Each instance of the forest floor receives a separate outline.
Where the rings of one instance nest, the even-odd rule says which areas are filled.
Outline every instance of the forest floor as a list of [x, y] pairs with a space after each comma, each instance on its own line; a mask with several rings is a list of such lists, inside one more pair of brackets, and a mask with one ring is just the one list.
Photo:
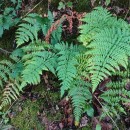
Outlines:
[[[58, 80], [50, 73], [46, 73], [40, 77], [44, 80], [37, 86], [29, 86], [25, 89], [25, 93], [21, 94], [20, 98], [11, 105], [8, 111], [6, 119], [9, 120], [9, 124], [5, 126], [1, 124], [0, 130], [63, 130], [90, 130], [94, 129], [95, 125], [98, 120], [98, 116], [92, 119], [88, 118], [85, 114], [82, 116], [80, 124], [78, 128], [75, 127], [74, 122], [74, 118], [72, 112], [72, 107], [70, 102], [67, 98], [61, 99], [60, 96], [60, 90]], [[52, 11], [54, 16], [57, 21], [62, 15], [67, 14], [69, 19], [63, 22], [63, 26], [62, 39], [72, 42], [76, 42], [75, 39], [79, 34], [78, 28], [80, 24], [83, 24], [79, 21], [86, 13], [86, 11], [90, 11], [93, 7], [92, 2], [83, 2], [89, 5], [85, 6], [77, 0], [77, 3], [73, 2], [74, 7], [70, 8], [70, 7], [63, 9], [57, 9], [59, 1], [55, 2], [51, 2], [49, 3], [44, 1], [37, 6], [37, 7], [32, 10], [33, 7], [39, 3], [34, 1], [30, 2], [23, 2], [21, 12], [24, 16], [29, 11], [38, 13], [46, 17], [48, 9]], [[0, 47], [7, 50], [9, 51], [0, 53], [0, 59], [7, 57], [10, 52], [15, 48], [15, 43], [14, 39], [15, 33], [14, 34], [16, 27], [12, 27], [10, 31], [5, 32], [2, 39], [0, 39]], [[126, 20], [130, 23], [129, 8], [122, 4], [117, 3], [117, 5], [113, 3], [108, 8], [113, 14]], [[128, 114], [127, 117], [121, 119], [122, 125], [119, 122], [120, 130], [130, 129], [130, 118]], [[110, 119], [106, 119], [102, 122], [103, 130], [113, 130], [113, 124], [108, 120]], [[95, 111], [98, 111], [99, 107], [95, 101]], [[79, 8], [77, 7], [79, 3]], [[118, 124], [118, 118], [117, 121]]]

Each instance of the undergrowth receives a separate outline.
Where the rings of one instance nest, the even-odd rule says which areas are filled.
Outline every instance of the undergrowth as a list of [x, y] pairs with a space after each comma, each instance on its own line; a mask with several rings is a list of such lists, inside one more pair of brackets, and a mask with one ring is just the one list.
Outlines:
[[[101, 94], [97, 97], [105, 110], [105, 114], [101, 116], [107, 115], [113, 117], [118, 114], [126, 114], [125, 110], [123, 105], [129, 102], [130, 92], [125, 88], [129, 77], [125, 78], [120, 81], [112, 81], [114, 74], [112, 73], [117, 73], [119, 71], [128, 72], [130, 45], [129, 46], [130, 38], [130, 29], [129, 24], [122, 19], [118, 19], [105, 9], [101, 7], [97, 7], [92, 12], [88, 14], [81, 20], [85, 23], [80, 26], [80, 35], [78, 39], [81, 44], [79, 45], [73, 43], [69, 43], [66, 41], [62, 41], [61, 36], [62, 29], [61, 26], [61, 22], [52, 28], [51, 27], [55, 22], [52, 13], [48, 11], [48, 18], [43, 18], [37, 14], [30, 14], [21, 21], [16, 32], [16, 41], [17, 47], [15, 51], [11, 54], [10, 60], [4, 60], [0, 62], [0, 77], [1, 81], [0, 83], [3, 88], [3, 97], [1, 105], [1, 109], [6, 105], [16, 99], [24, 89], [27, 85], [37, 85], [41, 82], [43, 73], [48, 71], [58, 78], [60, 82], [60, 92], [61, 98], [66, 96], [70, 98], [72, 102], [73, 109], [73, 113], [75, 118], [75, 125], [79, 127], [80, 120], [85, 109], [87, 115], [92, 117], [94, 115], [93, 106], [93, 99], [95, 95], [96, 91], [100, 90]], [[101, 86], [101, 84], [105, 79], [110, 79], [110, 82], [105, 84], [104, 86]], [[39, 38], [39, 33], [42, 33], [42, 35], [45, 39], [42, 41], [40, 37]], [[46, 35], [49, 36], [49, 41], [46, 41]], [[93, 112], [92, 114], [89, 113], [90, 107]], [[28, 111], [27, 109], [22, 112]], [[48, 35], [49, 32], [52, 35]], [[106, 89], [100, 89], [103, 87]], [[24, 121], [24, 117], [22, 120]]]

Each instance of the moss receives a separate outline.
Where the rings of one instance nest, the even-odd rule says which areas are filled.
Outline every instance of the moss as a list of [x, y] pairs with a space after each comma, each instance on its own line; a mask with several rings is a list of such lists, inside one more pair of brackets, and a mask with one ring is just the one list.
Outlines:
[[[12, 119], [11, 117], [11, 124], [15, 126], [15, 127], [20, 129], [21, 130], [29, 130], [35, 128], [37, 129], [35, 130], [44, 130], [43, 125], [42, 127], [39, 121], [38, 122], [37, 113], [39, 111], [43, 111], [44, 108], [45, 116], [46, 114], [48, 120], [53, 122], [54, 121], [61, 120], [61, 116], [62, 118], [63, 116], [60, 110], [56, 110], [56, 103], [57, 105], [60, 99], [60, 94], [61, 93], [50, 90], [46, 90], [46, 86], [42, 84], [45, 84], [43, 83], [40, 84], [36, 86], [33, 86], [33, 87], [30, 93], [35, 94], [39, 94], [40, 96], [39, 98], [34, 101], [34, 102], [28, 99], [21, 103], [21, 101], [14, 105], [13, 110], [15, 113], [16, 111], [16, 117], [15, 115]], [[22, 111], [20, 112], [18, 112], [19, 107], [19, 103], [21, 107], [22, 105]], [[52, 84], [55, 85], [55, 82]]]
[[77, 1], [73, 0], [74, 7], [74, 11], [75, 10], [79, 12], [87, 12], [91, 10], [91, 1], [89, 0], [82, 0], [82, 3], [81, 0], [75, 0]]
[[[14, 110], [17, 111], [16, 113], [16, 117], [15, 115], [12, 119], [11, 117], [11, 124], [15, 126], [17, 128], [19, 128], [19, 130], [30, 130], [35, 128], [37, 130], [44, 130], [43, 125], [42, 127], [38, 120], [37, 116], [37, 112], [39, 111], [40, 104], [37, 102], [33, 102], [29, 100], [25, 100], [27, 101], [24, 101], [24, 103], [22, 107], [22, 111], [20, 112], [19, 113], [18, 110]], [[18, 105], [17, 107], [19, 107]]]

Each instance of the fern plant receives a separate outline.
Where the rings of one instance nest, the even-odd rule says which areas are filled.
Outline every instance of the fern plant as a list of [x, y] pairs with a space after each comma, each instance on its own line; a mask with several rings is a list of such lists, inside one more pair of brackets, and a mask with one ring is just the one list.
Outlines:
[[122, 66], [126, 69], [128, 64], [128, 59], [130, 48], [129, 42], [130, 40], [130, 31], [129, 26], [126, 22], [121, 19], [118, 20], [116, 17], [112, 17], [110, 13], [105, 9], [101, 7], [94, 9], [96, 10], [92, 12], [86, 16], [83, 20], [86, 24], [81, 26], [81, 35], [79, 39], [84, 43], [85, 47], [89, 49], [86, 53], [90, 57], [88, 62], [89, 64], [89, 72], [92, 76], [91, 75], [92, 85], [92, 91], [94, 92], [100, 82], [105, 78], [106, 78], [111, 75], [111, 73], [117, 71], [115, 70], [120, 70], [120, 66]]
[[[26, 47], [24, 47], [22, 48], [24, 52], [24, 57], [23, 55], [22, 59], [24, 66], [24, 70], [23, 70], [21, 75], [23, 84], [34, 84], [32, 85], [40, 83], [41, 79], [40, 81], [40, 75], [42, 74], [43, 70], [47, 71], [50, 70], [54, 75], [55, 73], [55, 68], [54, 70], [56, 62], [55, 58], [56, 60], [56, 55], [52, 53], [53, 52], [46, 50], [50, 48], [49, 47], [45, 42], [36, 41], [38, 42], [32, 43]], [[23, 87], [25, 87], [24, 85]]]
[[[57, 43], [58, 39], [53, 35], [54, 40], [56, 43], [50, 42], [54, 45], [48, 45], [45, 41], [41, 42], [38, 37], [38, 32], [42, 29], [44, 36], [47, 32], [50, 27], [50, 23], [54, 23], [54, 20], [52, 14], [49, 14], [50, 19], [48, 25], [46, 20], [41, 18], [38, 14], [29, 14], [23, 21], [19, 26], [16, 32], [16, 38], [17, 46], [23, 46], [15, 51], [12, 56], [13, 56], [14, 61], [2, 61], [0, 68], [0, 77], [4, 82], [6, 87], [5, 88], [4, 97], [2, 102], [3, 106], [8, 103], [13, 99], [15, 100], [20, 93], [21, 90], [29, 84], [36, 85], [41, 82], [41, 76], [44, 71], [51, 71], [55, 75], [56, 75], [61, 82], [61, 96], [68, 95], [72, 100], [72, 104], [74, 109], [75, 123], [77, 125], [79, 124], [80, 118], [84, 110], [86, 105], [90, 107], [90, 104], [92, 104], [92, 98], [91, 87], [93, 93], [99, 84], [103, 79], [111, 76], [122, 67], [127, 70], [130, 47], [129, 43], [130, 39], [130, 31], [129, 26], [126, 22], [122, 20], [112, 16], [106, 9], [99, 7], [85, 17], [83, 20], [87, 24], [81, 25], [81, 34], [79, 39], [84, 45], [82, 46], [78, 45], [70, 44], [66, 42]], [[104, 103], [107, 103], [106, 107], [112, 108], [111, 110], [117, 109], [125, 114], [123, 107], [119, 104], [129, 101], [125, 98], [130, 96], [129, 92], [125, 88], [121, 81], [117, 83], [113, 83], [110, 85], [108, 85], [108, 90], [104, 92], [100, 97]], [[22, 45], [25, 43], [30, 43], [27, 45]], [[111, 95], [111, 97], [108, 96]]]
[[0, 109], [4, 108], [3, 107], [12, 103], [12, 101], [16, 100], [19, 96], [21, 91], [19, 88], [20, 84], [16, 81], [12, 82], [11, 84], [11, 82], [7, 83], [6, 87], [4, 88], [1, 102]]
[[11, 104], [12, 100], [16, 100], [16, 99], [20, 94], [20, 90], [21, 92], [19, 85], [20, 87], [20, 81], [19, 77], [22, 71], [23, 67], [23, 65], [20, 59], [22, 55], [19, 50], [15, 50], [10, 56], [10, 60], [4, 60], [0, 61], [0, 84], [3, 89], [3, 97], [1, 101], [1, 105], [0, 106], [1, 108], [8, 104]]
[[10, 59], [12, 60], [4, 60], [0, 61], [0, 80], [1, 78], [0, 82], [0, 86], [3, 87], [3, 84], [7, 82], [12, 79], [12, 81], [15, 77], [16, 79], [17, 77], [22, 70], [23, 68], [21, 67], [23, 67], [21, 62], [19, 58], [13, 55], [13, 53], [15, 53], [14, 51], [11, 56], [10, 54]]
[[[129, 102], [130, 98], [130, 93], [129, 91], [125, 89], [126, 83], [125, 81], [114, 81], [116, 82], [111, 82], [107, 83], [107, 91], [104, 91], [103, 94], [101, 94], [100, 98], [104, 101], [102, 102], [105, 109], [105, 111], [106, 111], [112, 116], [117, 116], [121, 113], [126, 114], [125, 110], [123, 106], [124, 104]], [[105, 112], [104, 114], [106, 114]]]

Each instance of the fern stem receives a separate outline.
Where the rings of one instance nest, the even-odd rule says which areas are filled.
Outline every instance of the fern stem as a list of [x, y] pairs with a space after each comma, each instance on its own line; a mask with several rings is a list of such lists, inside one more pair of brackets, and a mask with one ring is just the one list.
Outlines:
[[95, 98], [102, 107], [104, 111], [105, 113], [106, 111], [106, 113], [109, 117], [117, 129], [118, 130], [119, 130], [118, 126], [117, 125], [110, 115], [106, 110], [105, 108], [101, 103], [98, 98], [94, 95]]

